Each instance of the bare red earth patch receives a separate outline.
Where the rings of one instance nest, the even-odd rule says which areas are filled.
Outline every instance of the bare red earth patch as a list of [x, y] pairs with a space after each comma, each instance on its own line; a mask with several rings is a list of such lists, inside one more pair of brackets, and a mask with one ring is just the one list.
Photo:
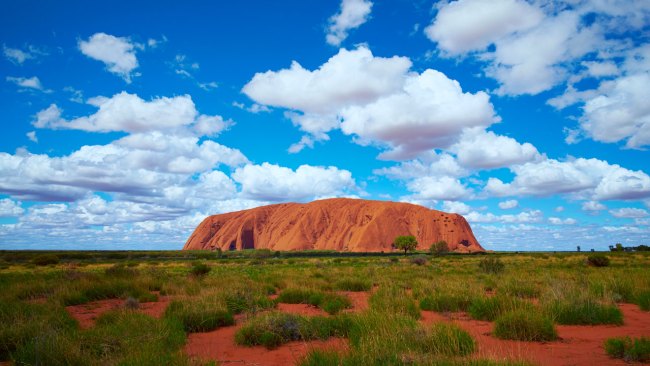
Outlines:
[[331, 338], [325, 341], [291, 342], [273, 350], [269, 350], [262, 346], [250, 347], [239, 346], [235, 342], [235, 334], [241, 325], [226, 327], [210, 332], [189, 334], [185, 348], [185, 352], [191, 357], [206, 360], [215, 360], [222, 364], [230, 364], [278, 366], [294, 365], [300, 360], [312, 349], [330, 349], [343, 350], [347, 349], [347, 340], [339, 338]]
[[[65, 308], [71, 316], [79, 322], [81, 328], [86, 329], [91, 327], [94, 325], [97, 318], [106, 312], [124, 307], [125, 300], [121, 299], [108, 299], [104, 300], [100, 300], [78, 305], [68, 306]], [[169, 296], [159, 296], [159, 300], [155, 302], [140, 303], [137, 311], [158, 318], [162, 317], [170, 301]]]
[[344, 310], [347, 312], [363, 312], [369, 308], [369, 302], [370, 292], [360, 292], [344, 291], [340, 291], [339, 294], [347, 296], [351, 300], [352, 308]]
[[425, 324], [442, 321], [455, 323], [470, 333], [477, 340], [478, 350], [476, 357], [497, 360], [513, 359], [518, 360], [526, 360], [539, 365], [564, 365], [568, 366], [593, 365], [627, 365], [624, 361], [610, 358], [606, 353], [603, 346], [605, 340], [612, 337], [625, 336], [637, 337], [644, 336], [650, 336], [650, 313], [641, 311], [636, 305], [628, 304], [620, 304], [619, 308], [623, 311], [625, 324], [621, 326], [602, 325], [596, 326], [570, 326], [558, 325], [557, 329], [560, 340], [552, 342], [529, 342], [502, 340], [491, 336], [493, 326], [492, 322], [473, 320], [464, 313], [457, 313], [441, 314], [423, 310], [421, 321]]

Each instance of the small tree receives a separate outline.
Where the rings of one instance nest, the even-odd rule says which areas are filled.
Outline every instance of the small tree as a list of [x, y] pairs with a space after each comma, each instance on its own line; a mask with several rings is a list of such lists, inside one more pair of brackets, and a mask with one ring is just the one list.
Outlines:
[[393, 244], [397, 249], [404, 250], [405, 255], [408, 251], [410, 251], [414, 250], [417, 246], [418, 244], [416, 239], [414, 236], [410, 235], [411, 236], [400, 236], [396, 237]]
[[616, 247], [615, 245], [616, 251], [624, 251], [624, 248], [622, 244], [620, 243], [616, 243]]
[[581, 250], [581, 248], [578, 244], [577, 248], [577, 252], [580, 252]]
[[449, 252], [449, 248], [447, 242], [443, 240], [441, 240], [432, 244], [430, 248], [430, 253], [433, 255], [441, 255], [446, 253]]

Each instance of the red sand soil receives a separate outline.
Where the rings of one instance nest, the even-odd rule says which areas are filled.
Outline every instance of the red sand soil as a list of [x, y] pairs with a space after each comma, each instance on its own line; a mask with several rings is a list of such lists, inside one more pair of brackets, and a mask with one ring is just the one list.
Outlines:
[[363, 312], [369, 308], [369, 298], [371, 294], [368, 292], [360, 292], [344, 291], [340, 291], [339, 294], [347, 296], [351, 300], [352, 308], [344, 310], [344, 312]]
[[[245, 320], [245, 316], [236, 317], [237, 325], [218, 329], [214, 331], [203, 333], [190, 333], [184, 350], [189, 356], [204, 360], [215, 360], [221, 363], [234, 363], [248, 365], [255, 365], [278, 366], [294, 365], [312, 349], [335, 349], [339, 351], [345, 351], [348, 347], [347, 340], [338, 338], [331, 338], [325, 341], [293, 342], [284, 345], [274, 350], [269, 350], [263, 347], [245, 347], [236, 345], [234, 340], [235, 334]], [[281, 303], [276, 306], [279, 311], [306, 316], [329, 315], [323, 310], [313, 306], [304, 304], [285, 304]], [[344, 310], [348, 312], [359, 312], [368, 309], [368, 299], [370, 295], [368, 292], [358, 292], [342, 291], [338, 293], [349, 297], [352, 303], [352, 308]]]
[[393, 251], [392, 244], [394, 238], [400, 235], [414, 235], [419, 243], [432, 243], [443, 239], [447, 242], [450, 250], [457, 252], [483, 252], [484, 250], [476, 240], [468, 223], [462, 216], [429, 209], [425, 207], [407, 203], [338, 198], [314, 201], [306, 204], [294, 203], [275, 204], [241, 211], [210, 216], [201, 222], [184, 245], [183, 250], [218, 249], [226, 251], [233, 249], [266, 249], [287, 251], [292, 250], [329, 250], [359, 252], [368, 252]]
[[[70, 315], [78, 321], [81, 328], [86, 329], [91, 327], [95, 324], [95, 320], [101, 315], [108, 311], [118, 309], [124, 306], [125, 299], [107, 299], [87, 303], [79, 305], [67, 306], [66, 309]], [[151, 316], [158, 318], [162, 317], [170, 301], [169, 296], [159, 296], [159, 300], [155, 302], [140, 303], [138, 311]]]
[[235, 344], [235, 333], [242, 325], [238, 318], [237, 325], [221, 328], [214, 331], [203, 333], [192, 333], [188, 335], [188, 339], [184, 349], [189, 356], [203, 360], [215, 360], [222, 364], [228, 364], [232, 363], [246, 365], [283, 366], [294, 365], [299, 361], [313, 348], [343, 350], [347, 349], [347, 340], [339, 338], [331, 338], [325, 341], [312, 341], [306, 342], [302, 341], [292, 342], [273, 350], [269, 350], [262, 346], [246, 347]]
[[422, 323], [429, 324], [439, 321], [452, 322], [457, 324], [466, 330], [476, 339], [478, 347], [477, 357], [499, 360], [509, 359], [526, 360], [539, 365], [564, 365], [568, 366], [591, 365], [627, 365], [624, 361], [610, 358], [606, 353], [603, 347], [604, 341], [608, 338], [622, 336], [638, 337], [643, 336], [650, 336], [650, 313], [641, 311], [636, 305], [628, 304], [618, 304], [624, 315], [625, 324], [621, 326], [604, 325], [594, 326], [572, 326], [558, 325], [557, 329], [560, 340], [552, 342], [528, 342], [501, 340], [490, 335], [493, 328], [493, 322], [472, 320], [464, 313], [456, 313], [442, 314], [429, 311], [422, 311]]

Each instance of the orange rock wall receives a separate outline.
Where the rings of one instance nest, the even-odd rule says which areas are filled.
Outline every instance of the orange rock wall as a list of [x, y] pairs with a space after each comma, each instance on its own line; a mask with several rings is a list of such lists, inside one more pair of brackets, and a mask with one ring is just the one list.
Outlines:
[[351, 199], [325, 199], [304, 204], [296, 203], [275, 204], [236, 212], [208, 216], [195, 230], [184, 245], [183, 250], [213, 249], [232, 250], [267, 248], [273, 250], [328, 250], [362, 252], [392, 251], [392, 241], [399, 235], [415, 235], [419, 244], [417, 250], [426, 250], [434, 242], [444, 240], [448, 243], [450, 250], [458, 252], [471, 252], [484, 251], [475, 238], [468, 223], [461, 215], [432, 210], [422, 206], [405, 203]]

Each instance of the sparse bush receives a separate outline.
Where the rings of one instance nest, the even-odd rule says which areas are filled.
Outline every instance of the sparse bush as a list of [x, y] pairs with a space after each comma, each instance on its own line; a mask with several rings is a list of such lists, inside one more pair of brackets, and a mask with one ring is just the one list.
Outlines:
[[516, 298], [507, 297], [498, 295], [493, 297], [478, 297], [473, 300], [468, 309], [468, 312], [473, 319], [482, 320], [493, 321], [500, 315], [513, 310], [520, 309], [525, 309], [528, 311], [534, 311], [533, 306], [529, 303], [523, 301]]
[[420, 308], [424, 310], [440, 312], [447, 312], [466, 311], [473, 300], [468, 294], [458, 293], [449, 293], [437, 292], [433, 294], [426, 296], [420, 300]]
[[337, 351], [333, 350], [327, 350], [316, 348], [310, 350], [305, 356], [298, 364], [298, 366], [340, 366], [342, 363], [342, 357]]
[[41, 254], [36, 256], [31, 260], [32, 265], [33, 264], [39, 266], [44, 266], [49, 265], [58, 264], [60, 260], [58, 256], [54, 254]]
[[605, 255], [601, 254], [595, 254], [587, 257], [587, 261], [588, 265], [595, 267], [605, 267], [609, 266], [610, 262], [609, 258]]
[[182, 323], [185, 332], [204, 332], [213, 330], [223, 326], [234, 325], [234, 319], [232, 314], [225, 309], [217, 307], [204, 307], [202, 303], [198, 303], [182, 302], [177, 300], [170, 303], [165, 312], [165, 317], [169, 319], [176, 319]]
[[557, 332], [551, 320], [534, 311], [516, 310], [504, 314], [495, 319], [494, 334], [497, 338], [526, 341], [551, 341], [557, 339]]
[[349, 318], [343, 317], [310, 317], [308, 318], [293, 314], [273, 312], [261, 315], [250, 320], [239, 329], [235, 335], [235, 343], [242, 345], [249, 346], [262, 345], [269, 349], [273, 349], [285, 343], [301, 340], [326, 339], [333, 336], [346, 336], [351, 325]]
[[454, 324], [440, 323], [434, 323], [432, 327], [426, 332], [426, 343], [427, 351], [437, 355], [452, 356], [465, 356], [474, 352], [475, 348], [475, 342], [469, 333], [458, 326]]
[[127, 309], [131, 310], [135, 310], [139, 308], [140, 306], [138, 299], [132, 297], [128, 297], [124, 302], [123, 306]]
[[627, 362], [645, 362], [650, 361], [650, 338], [643, 337], [639, 338], [621, 337], [616, 338], [610, 338], [605, 341], [604, 346], [607, 354], [614, 358], [619, 358], [624, 360]]
[[335, 288], [339, 290], [346, 291], [360, 292], [364, 291], [368, 291], [371, 289], [372, 285], [371, 281], [358, 279], [348, 278], [343, 279], [339, 280], [335, 283]]
[[644, 291], [646, 292], [642, 292], [637, 295], [635, 301], [641, 309], [642, 310], [646, 311], [650, 311], [650, 291]]
[[446, 241], [442, 240], [436, 242], [431, 245], [429, 250], [432, 255], [442, 255], [449, 252], [449, 247]]
[[503, 262], [498, 258], [492, 257], [487, 257], [489, 258], [484, 258], [480, 260], [479, 265], [480, 270], [485, 273], [490, 274], [498, 274], [504, 271], [505, 266]]
[[587, 299], [555, 300], [545, 304], [544, 310], [556, 323], [566, 325], [587, 325], [610, 324], [623, 325], [623, 315], [616, 305], [603, 304], [593, 299], [585, 298]]
[[[260, 310], [272, 308], [275, 306], [274, 302], [267, 297], [262, 293], [258, 293], [246, 288], [239, 288], [224, 294], [224, 300], [228, 311], [234, 314], [239, 314], [245, 311], [250, 311], [255, 312]], [[274, 292], [276, 290], [272, 288]]]
[[420, 266], [425, 265], [427, 262], [428, 261], [426, 257], [424, 256], [415, 256], [417, 257], [412, 257], [409, 259], [410, 263]]
[[207, 275], [211, 270], [211, 268], [207, 265], [203, 263], [198, 262], [193, 264], [191, 269], [190, 270], [190, 274], [196, 277], [201, 277]]

